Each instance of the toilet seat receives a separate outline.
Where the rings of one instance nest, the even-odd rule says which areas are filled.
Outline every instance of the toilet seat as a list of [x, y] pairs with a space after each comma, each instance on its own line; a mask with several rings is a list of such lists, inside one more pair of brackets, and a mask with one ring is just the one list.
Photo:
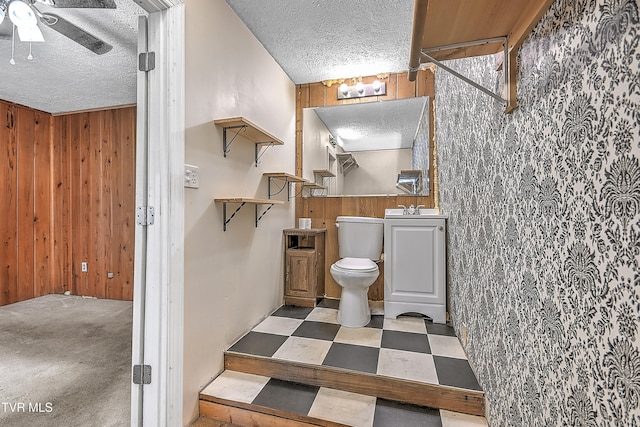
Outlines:
[[378, 270], [378, 266], [374, 262], [369, 259], [365, 258], [353, 258], [347, 257], [339, 260], [331, 266], [338, 271], [347, 272], [370, 273]]

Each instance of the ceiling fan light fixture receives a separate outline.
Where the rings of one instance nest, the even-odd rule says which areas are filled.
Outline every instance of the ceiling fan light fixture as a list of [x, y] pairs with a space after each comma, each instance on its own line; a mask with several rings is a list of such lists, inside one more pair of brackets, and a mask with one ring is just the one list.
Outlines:
[[36, 15], [31, 7], [26, 3], [21, 0], [14, 0], [9, 3], [8, 11], [10, 19], [14, 25], [15, 25], [19, 28], [26, 27], [37, 27], [37, 19]]

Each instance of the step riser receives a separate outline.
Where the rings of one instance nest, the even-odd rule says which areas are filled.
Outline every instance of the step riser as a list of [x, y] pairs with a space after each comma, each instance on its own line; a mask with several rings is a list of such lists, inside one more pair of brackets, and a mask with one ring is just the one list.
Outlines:
[[199, 408], [200, 416], [240, 426], [283, 427], [344, 427], [344, 425], [327, 421], [319, 420], [308, 417], [281, 411], [276, 411], [268, 408], [254, 407], [254, 405], [243, 405], [247, 407], [237, 407], [238, 403], [219, 403], [201, 399], [199, 403]]
[[363, 394], [401, 402], [473, 415], [484, 416], [485, 399], [482, 392], [424, 383], [349, 371], [323, 366], [307, 365], [284, 360], [278, 360], [256, 356], [227, 352], [225, 356], [225, 369], [270, 377], [283, 380]]

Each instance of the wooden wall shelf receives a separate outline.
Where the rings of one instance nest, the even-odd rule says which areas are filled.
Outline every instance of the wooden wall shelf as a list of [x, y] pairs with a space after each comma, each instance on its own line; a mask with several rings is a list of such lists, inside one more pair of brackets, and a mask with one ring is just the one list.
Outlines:
[[345, 176], [351, 169], [355, 167], [359, 167], [358, 163], [352, 153], [337, 153], [336, 155], [339, 163], [340, 171]]
[[[267, 132], [243, 117], [230, 118], [214, 120], [215, 124], [223, 129], [223, 151], [224, 157], [227, 157], [230, 146], [237, 136], [241, 136], [247, 140], [255, 143], [255, 166], [257, 167], [260, 158], [269, 147], [277, 145], [282, 145], [285, 143]], [[228, 137], [228, 130], [236, 131], [229, 141]], [[265, 150], [261, 152], [263, 146]]]
[[[276, 172], [272, 173], [265, 173], [262, 175], [268, 178], [268, 195], [269, 199], [283, 191], [286, 186], [287, 190], [287, 200], [290, 200], [298, 194], [295, 194], [292, 197], [290, 189], [292, 187], [288, 184], [295, 183], [310, 183], [310, 181], [304, 178], [293, 175], [288, 173], [280, 172]], [[273, 193], [271, 189], [272, 180], [284, 181], [284, 185]]]
[[336, 175], [330, 171], [328, 170], [313, 170], [314, 175], [321, 177], [335, 177]]
[[328, 188], [327, 187], [318, 183], [312, 182], [306, 182], [308, 183], [303, 183], [303, 190], [305, 189], [309, 190], [309, 194], [313, 197], [315, 195], [314, 192], [316, 190], [325, 190]]
[[[506, 113], [516, 108], [516, 59], [518, 49], [549, 8], [553, 0], [487, 0], [475, 2], [456, 2], [448, 0], [415, 0], [409, 68], [409, 80], [414, 81], [422, 62], [434, 64], [506, 104]], [[450, 69], [438, 61], [492, 54], [502, 54], [504, 81], [503, 95], [498, 95]]]
[[[226, 231], [227, 225], [239, 210], [246, 204], [251, 204], [255, 206], [255, 227], [257, 227], [260, 220], [275, 204], [281, 205], [285, 203], [283, 201], [266, 199], [261, 199], [245, 198], [239, 197], [241, 198], [218, 198], [214, 199], [214, 202], [223, 204], [223, 231]], [[227, 218], [227, 203], [240, 204], [231, 215]], [[259, 205], [270, 205], [260, 215], [259, 213]]]

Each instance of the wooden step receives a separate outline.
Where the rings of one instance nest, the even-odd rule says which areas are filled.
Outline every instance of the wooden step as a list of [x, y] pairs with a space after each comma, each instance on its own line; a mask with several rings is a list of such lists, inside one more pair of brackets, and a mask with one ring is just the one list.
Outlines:
[[295, 427], [318, 426], [332, 427], [353, 426], [370, 427], [374, 425], [447, 425], [454, 421], [463, 422], [465, 426], [487, 427], [486, 418], [420, 406], [399, 403], [366, 395], [330, 388], [279, 380], [264, 376], [226, 370], [201, 392], [199, 405], [201, 418], [214, 420], [218, 423], [232, 423], [239, 426]]
[[325, 387], [382, 398], [399, 402], [479, 416], [484, 416], [485, 404], [483, 392], [473, 390], [407, 380], [319, 365], [308, 364], [228, 351], [225, 355], [225, 369], [235, 371], [258, 375], [315, 386]]

